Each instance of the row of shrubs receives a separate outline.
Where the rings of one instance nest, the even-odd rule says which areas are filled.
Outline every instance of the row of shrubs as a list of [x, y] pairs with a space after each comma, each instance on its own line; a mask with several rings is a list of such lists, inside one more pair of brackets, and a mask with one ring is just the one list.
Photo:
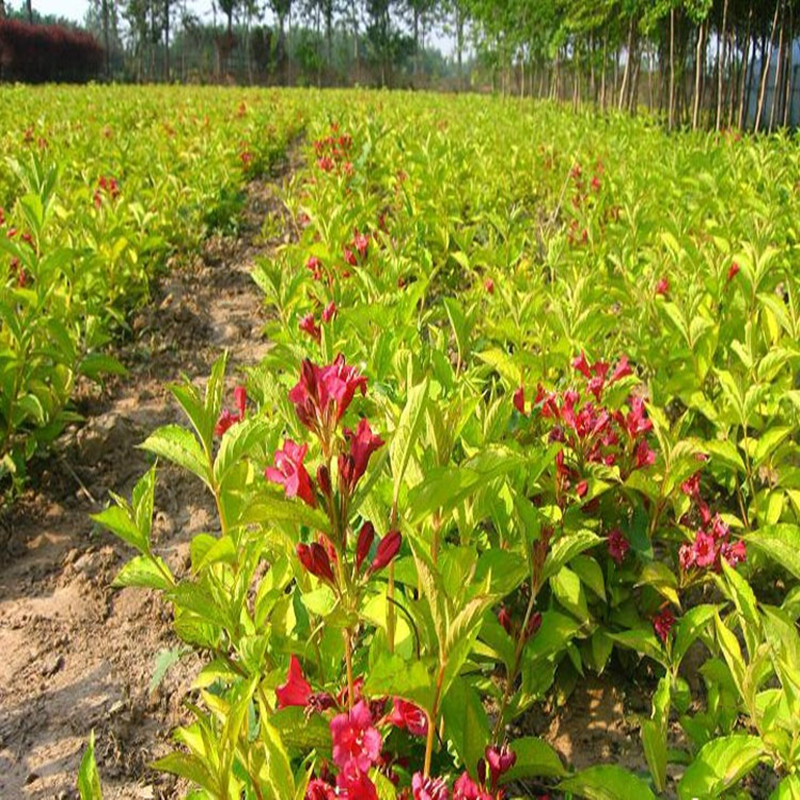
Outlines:
[[96, 76], [102, 67], [105, 53], [95, 38], [87, 33], [54, 25], [30, 25], [17, 20], [0, 20], [0, 80], [36, 83], [49, 82], [84, 82]]

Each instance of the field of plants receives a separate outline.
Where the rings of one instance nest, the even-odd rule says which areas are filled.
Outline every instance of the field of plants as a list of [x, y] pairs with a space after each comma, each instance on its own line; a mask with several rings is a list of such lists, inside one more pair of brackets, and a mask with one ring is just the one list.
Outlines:
[[[140, 789], [107, 785], [109, 726], [88, 715], [72, 727], [85, 746], [77, 785], [83, 797], [155, 797], [464, 800], [511, 798], [800, 798], [800, 465], [799, 300], [800, 150], [787, 134], [757, 139], [726, 132], [667, 134], [655, 119], [577, 114], [552, 104], [483, 97], [385, 93], [99, 88], [88, 90], [3, 90], [0, 254], [6, 274], [0, 333], [2, 474], [12, 525], [32, 503], [42, 471], [91, 420], [86, 396], [108, 399], [147, 372], [135, 315], [192, 301], [175, 288], [213, 241], [236, 243], [249, 219], [248, 285], [262, 311], [230, 355], [224, 339], [206, 341], [206, 372], [179, 364], [169, 379], [170, 413], [119, 456], [153, 465], [75, 508], [87, 522], [71, 547], [108, 546], [116, 591], [153, 598], [139, 630], [168, 623], [157, 658], [129, 642], [124, 660], [145, 659], [150, 696], [180, 673], [172, 747], [135, 775]], [[178, 517], [203, 492], [209, 513], [185, 531], [179, 558], [163, 510]], [[0, 726], [0, 759], [16, 764], [27, 745]], [[193, 311], [211, 317], [224, 295], [211, 291]], [[42, 770], [28, 774], [20, 795], [37, 795]], [[112, 595], [101, 631], [120, 625]], [[234, 270], [223, 251], [212, 263], [218, 276]], [[565, 721], [579, 699], [583, 709], [567, 737]], [[0, 635], [11, 626], [0, 588]], [[30, 544], [4, 570], [32, 559]], [[115, 648], [112, 634], [93, 653]], [[156, 771], [181, 779], [160, 784]]]

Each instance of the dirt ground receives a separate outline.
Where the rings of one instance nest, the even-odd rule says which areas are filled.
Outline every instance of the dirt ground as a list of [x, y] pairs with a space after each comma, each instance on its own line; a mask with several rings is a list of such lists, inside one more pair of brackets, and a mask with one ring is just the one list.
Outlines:
[[[111, 590], [110, 583], [132, 552], [93, 524], [88, 515], [105, 507], [109, 489], [128, 496], [134, 482], [150, 466], [146, 455], [135, 448], [154, 428], [183, 418], [167, 387], [183, 375], [202, 381], [223, 349], [229, 349], [231, 386], [238, 369], [258, 363], [265, 351], [262, 296], [247, 274], [256, 257], [269, 257], [282, 238], [262, 238], [263, 221], [285, 212], [276, 194], [281, 178], [251, 185], [239, 236], [210, 241], [194, 267], [178, 270], [158, 287], [153, 305], [135, 319], [135, 339], [118, 354], [130, 372], [101, 391], [87, 389], [79, 402], [86, 421], [66, 431], [48, 462], [35, 467], [30, 490], [0, 524], [0, 798], [73, 798], [80, 756], [93, 728], [97, 738], [97, 760], [106, 799], [181, 797], [185, 788], [175, 779], [150, 770], [147, 764], [170, 750], [170, 729], [188, 718], [180, 703], [200, 665], [194, 656], [180, 662], [152, 695], [148, 689], [158, 652], [176, 646], [169, 610], [154, 593], [136, 589]], [[550, 740], [570, 763], [579, 768], [601, 760], [641, 769], [641, 752], [623, 692], [608, 680], [581, 685], [566, 708], [530, 726]], [[199, 481], [162, 465], [156, 497], [158, 550], [178, 573], [187, 567], [189, 543], [195, 533], [215, 530], [211, 503]]]

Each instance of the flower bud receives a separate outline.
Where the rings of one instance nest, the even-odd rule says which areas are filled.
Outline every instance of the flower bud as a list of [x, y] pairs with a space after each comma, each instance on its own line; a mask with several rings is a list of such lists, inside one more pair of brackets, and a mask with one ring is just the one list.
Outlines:
[[333, 584], [335, 582], [330, 560], [324, 548], [319, 543], [313, 543], [310, 545], [302, 544], [298, 544], [297, 549], [297, 554], [299, 559], [307, 571], [319, 578]]
[[330, 497], [332, 490], [329, 468], [323, 464], [318, 467], [316, 476], [318, 485], [320, 490], [325, 497]]
[[380, 570], [386, 566], [395, 557], [401, 546], [402, 537], [399, 531], [390, 531], [381, 541], [378, 545], [375, 557], [369, 569], [370, 574]]
[[356, 551], [356, 567], [359, 572], [362, 565], [368, 555], [373, 543], [375, 534], [374, 525], [370, 522], [365, 522], [359, 533]]

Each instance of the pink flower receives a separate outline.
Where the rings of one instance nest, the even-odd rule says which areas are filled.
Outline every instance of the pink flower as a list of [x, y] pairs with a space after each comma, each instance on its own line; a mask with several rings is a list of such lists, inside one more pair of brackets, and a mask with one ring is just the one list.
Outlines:
[[727, 274], [727, 281], [728, 283], [733, 280], [740, 271], [740, 266], [736, 261], [732, 262]]
[[607, 540], [609, 555], [614, 560], [617, 565], [621, 565], [630, 547], [629, 543], [625, 537], [619, 529], [613, 529], [609, 534]]
[[365, 472], [372, 453], [383, 445], [384, 441], [372, 432], [367, 419], [361, 418], [355, 433], [347, 428], [344, 429], [344, 436], [349, 441], [350, 449], [348, 454], [339, 455], [339, 472], [343, 491], [352, 493], [357, 483]]
[[455, 782], [454, 787], [453, 800], [493, 800], [491, 795], [483, 790], [474, 782], [465, 770]]
[[493, 746], [488, 746], [485, 751], [485, 757], [490, 771], [492, 787], [495, 787], [500, 777], [508, 771], [516, 762], [516, 755], [506, 744], [501, 747]]
[[322, 276], [322, 262], [317, 256], [310, 256], [306, 262], [306, 268], [310, 270], [312, 273], [314, 280], [321, 280]]
[[294, 441], [287, 439], [284, 443], [284, 449], [276, 451], [274, 459], [275, 466], [266, 468], [265, 475], [268, 480], [284, 486], [286, 497], [299, 497], [312, 507], [316, 505], [310, 478], [303, 464], [308, 448], [306, 444], [299, 446]]
[[722, 545], [721, 550], [721, 554], [732, 568], [738, 564], [743, 563], [746, 559], [746, 546], [744, 542], [740, 540], [733, 543], [727, 542]]
[[428, 725], [428, 718], [424, 711], [415, 704], [396, 697], [393, 700], [393, 707], [392, 711], [388, 717], [388, 722], [398, 728], [407, 730], [411, 735], [423, 737], [427, 735]]
[[305, 800], [337, 800], [337, 793], [334, 787], [320, 779], [314, 778], [309, 783], [306, 790]]
[[668, 294], [670, 287], [668, 278], [662, 276], [659, 280], [656, 286], [655, 294], [661, 296], [665, 296]]
[[675, 623], [675, 618], [670, 608], [666, 607], [658, 614], [653, 619], [653, 625], [655, 632], [661, 641], [665, 644]]
[[702, 531], [698, 531], [693, 547], [695, 564], [699, 567], [707, 567], [713, 565], [716, 560], [716, 544], [713, 536]]
[[684, 494], [694, 498], [699, 497], [700, 481], [700, 473], [696, 472], [681, 484], [681, 490]]
[[400, 548], [402, 540], [402, 537], [399, 531], [390, 531], [381, 541], [376, 550], [376, 554], [369, 568], [369, 574], [379, 571], [393, 560]]
[[369, 239], [366, 235], [359, 233], [358, 229], [355, 229], [353, 244], [361, 259], [365, 258], [367, 254], [369, 242]]
[[302, 668], [296, 656], [292, 654], [286, 682], [275, 690], [277, 700], [276, 707], [280, 709], [291, 706], [306, 706], [311, 695], [311, 687], [303, 675]]
[[685, 543], [679, 549], [679, 562], [681, 569], [685, 572], [695, 566], [695, 552], [693, 546]]
[[443, 778], [424, 777], [422, 773], [418, 772], [413, 775], [412, 784], [413, 800], [449, 800], [449, 790]]
[[580, 500], [587, 494], [588, 490], [588, 481], [582, 480], [575, 486], [575, 490], [577, 495]]
[[635, 452], [636, 460], [636, 466], [639, 470], [656, 462], [656, 454], [649, 446], [645, 438], [639, 441]]
[[343, 250], [346, 263], [352, 266], [356, 266], [358, 262], [355, 254], [350, 247], [344, 246]]
[[345, 363], [344, 357], [340, 354], [331, 366], [319, 367], [307, 359], [303, 361], [299, 383], [289, 392], [289, 397], [302, 424], [321, 435], [329, 435], [333, 427], [341, 418], [358, 390], [365, 395], [367, 379], [359, 374], [357, 369]]
[[342, 769], [337, 777], [337, 790], [334, 796], [339, 800], [378, 800], [377, 790], [365, 771], [360, 770], [355, 762], [351, 761]]
[[373, 725], [369, 708], [365, 700], [360, 700], [350, 711], [336, 716], [331, 721], [330, 725], [333, 744], [333, 762], [343, 770], [351, 763], [361, 772], [367, 772], [372, 765], [378, 761], [382, 745], [382, 739], [377, 729]]
[[633, 372], [626, 355], [623, 355], [617, 364], [610, 378], [610, 382], [613, 383], [624, 377], [630, 376]]
[[313, 543], [309, 545], [300, 542], [296, 549], [297, 555], [306, 570], [313, 575], [334, 585], [335, 580], [331, 564], [331, 559], [323, 546], [318, 543]]
[[307, 334], [318, 343], [321, 339], [321, 332], [320, 327], [316, 324], [313, 313], [310, 312], [302, 317], [299, 323], [299, 329]]
[[494, 282], [491, 278], [485, 279], [484, 285], [485, 291], [489, 294], [494, 294], [495, 287]]

